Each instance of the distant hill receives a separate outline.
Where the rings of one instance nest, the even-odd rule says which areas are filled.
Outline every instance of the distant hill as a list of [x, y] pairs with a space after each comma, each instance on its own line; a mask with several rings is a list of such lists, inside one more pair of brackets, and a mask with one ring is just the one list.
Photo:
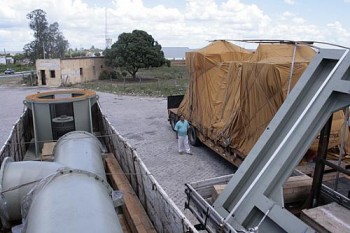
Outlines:
[[173, 60], [173, 59], [178, 60], [185, 59], [185, 53], [194, 50], [187, 47], [162, 47], [162, 51], [164, 52], [164, 55], [166, 59]]

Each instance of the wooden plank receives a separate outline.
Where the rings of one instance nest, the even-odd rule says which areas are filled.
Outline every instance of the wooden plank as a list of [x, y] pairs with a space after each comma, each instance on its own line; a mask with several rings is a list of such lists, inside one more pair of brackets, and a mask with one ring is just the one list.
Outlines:
[[[332, 152], [328, 152], [327, 157], [329, 159], [333, 160], [338, 161], [339, 157], [339, 154], [334, 153]], [[350, 161], [350, 156], [349, 154], [345, 154], [344, 156], [343, 154], [342, 163], [343, 161], [345, 165], [349, 165]]]
[[147, 214], [130, 184], [125, 175], [118, 162], [115, 158], [113, 154], [109, 153], [106, 157], [105, 161], [106, 161], [108, 171], [111, 175], [113, 182], [118, 189], [120, 191], [124, 193], [124, 203], [125, 203], [122, 207], [123, 212], [125, 215], [126, 221], [128, 222], [131, 232], [136, 233], [144, 233], [148, 232], [153, 233], [157, 233], [149, 218]]
[[299, 175], [301, 176], [295, 176], [289, 177], [287, 181], [284, 185], [283, 188], [284, 202], [287, 203], [297, 202], [299, 201], [306, 200], [310, 192], [312, 184], [312, 178], [308, 176], [304, 175]]
[[42, 152], [41, 153], [41, 160], [53, 160], [54, 155], [53, 154], [53, 150], [56, 143], [57, 142], [47, 142], [43, 144]]
[[219, 185], [215, 185], [213, 186], [212, 197], [212, 201], [214, 202], [216, 200], [220, 193], [222, 193], [222, 192], [226, 186], [226, 184], [223, 184]]
[[299, 165], [295, 168], [298, 170], [303, 173], [312, 177], [314, 172], [314, 168], [315, 164], [313, 163], [307, 163]]
[[[333, 173], [328, 173], [323, 175], [323, 182], [328, 181], [335, 181], [337, 174], [336, 172], [331, 172]], [[348, 176], [342, 173], [339, 173], [339, 178], [343, 177], [348, 178]]]
[[[299, 165], [295, 168], [298, 170], [307, 175], [312, 177], [314, 172], [314, 168], [315, 164], [313, 163], [306, 163]], [[334, 169], [326, 165], [325, 168], [324, 173], [332, 172], [335, 171]], [[341, 162], [341, 167], [346, 168], [347, 165], [343, 162]], [[337, 161], [331, 160], [326, 160], [332, 163], [337, 164]]]
[[346, 232], [350, 232], [350, 210], [347, 209], [334, 202], [327, 205], [317, 207], [312, 209], [302, 210], [301, 219], [316, 230], [316, 231], [321, 233], [325, 232], [342, 233]]
[[[284, 185], [283, 187], [284, 201], [286, 203], [290, 203], [305, 200], [309, 194], [311, 189], [312, 184], [312, 180], [313, 179], [308, 176], [304, 175], [299, 175], [301, 176], [295, 176], [289, 177], [287, 181]], [[213, 185], [212, 192], [212, 198], [214, 201], [217, 197], [224, 189], [226, 185], [225, 184], [221, 184], [219, 185]]]
[[122, 214], [118, 214], [119, 221], [121, 225], [123, 232], [124, 233], [131, 233], [130, 229], [124, 215]]
[[234, 174], [229, 174], [231, 175], [226, 175], [218, 177], [212, 178], [207, 179], [190, 183], [190, 184], [193, 188], [197, 190], [198, 189], [203, 188], [214, 185], [221, 184], [226, 184], [232, 179], [233, 175]]

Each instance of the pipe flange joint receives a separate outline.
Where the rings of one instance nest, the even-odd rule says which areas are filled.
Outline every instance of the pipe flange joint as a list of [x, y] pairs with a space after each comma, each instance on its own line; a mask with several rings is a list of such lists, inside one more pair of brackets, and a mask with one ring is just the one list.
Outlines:
[[57, 172], [60, 174], [54, 177], [56, 178], [60, 175], [71, 174], [80, 174], [88, 176], [88, 177], [92, 178], [97, 181], [101, 182], [108, 192], [111, 197], [112, 197], [113, 188], [112, 190], [112, 188], [107, 181], [106, 181], [101, 177], [96, 174], [95, 173], [84, 170], [78, 169], [71, 169], [66, 167], [61, 169], [60, 168]]

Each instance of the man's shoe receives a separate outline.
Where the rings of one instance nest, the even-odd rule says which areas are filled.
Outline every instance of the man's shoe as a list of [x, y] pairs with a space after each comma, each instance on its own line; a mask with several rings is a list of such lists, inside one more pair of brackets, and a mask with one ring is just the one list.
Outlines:
[[179, 152], [180, 155], [184, 154], [182, 153], [184, 152]]
[[186, 154], [191, 155], [193, 154], [190, 152], [186, 152]]

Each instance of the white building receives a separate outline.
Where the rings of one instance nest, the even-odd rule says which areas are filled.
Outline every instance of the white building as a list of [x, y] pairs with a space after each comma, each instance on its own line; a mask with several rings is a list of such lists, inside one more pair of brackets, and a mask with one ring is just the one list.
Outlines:
[[2, 56], [0, 56], [0, 64], [2, 64], [6, 65], [6, 57]]
[[65, 86], [73, 84], [97, 80], [102, 72], [103, 70], [110, 70], [105, 65], [105, 61], [104, 57], [84, 57], [80, 58], [76, 58], [54, 59], [40, 59], [36, 60], [36, 68], [38, 79], [38, 85], [57, 86]]

